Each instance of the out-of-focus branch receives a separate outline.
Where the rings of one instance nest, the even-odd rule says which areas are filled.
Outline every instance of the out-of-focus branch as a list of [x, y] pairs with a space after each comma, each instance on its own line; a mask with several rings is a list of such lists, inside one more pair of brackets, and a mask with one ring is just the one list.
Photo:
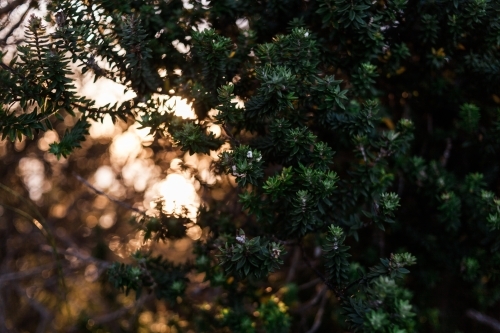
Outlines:
[[321, 303], [319, 308], [316, 314], [315, 319], [313, 325], [309, 331], [306, 332], [309, 333], [313, 333], [317, 331], [317, 330], [320, 326], [322, 322], [322, 318], [324, 313], [326, 302], [328, 298], [328, 292], [325, 292], [322, 297]]
[[317, 278], [298, 286], [299, 291], [300, 290], [304, 290], [316, 285], [317, 284], [321, 282], [322, 282], [320, 278]]
[[[0, 292], [0, 331], [3, 332], [8, 332], [8, 330], [6, 326], [5, 304], [4, 301], [3, 296]], [[0, 290], [1, 292], [1, 288]]]
[[233, 146], [233, 147], [237, 147], [242, 144], [238, 141], [240, 140], [235, 139], [233, 135], [231, 134], [231, 130], [228, 128], [226, 124], [222, 124], [222, 128], [223, 128], [226, 134], [226, 135]]
[[122, 308], [118, 310], [105, 315], [98, 316], [93, 319], [95, 324], [101, 324], [115, 320], [123, 316], [129, 312], [130, 310], [139, 308], [140, 307], [147, 301], [154, 298], [154, 293], [150, 293], [152, 294], [144, 295], [138, 300], [134, 303], [128, 306]]
[[293, 256], [291, 262], [290, 268], [288, 272], [287, 277], [285, 282], [288, 283], [289, 283], [294, 280], [297, 268], [297, 266], [300, 260], [300, 249], [296, 247], [294, 251]]
[[15, 1], [7, 2], [8, 3], [4, 6], [0, 7], [0, 15], [6, 14], [7, 13], [13, 10], [19, 6], [26, 2], [26, 0], [13, 0]]
[[299, 246], [301, 250], [302, 256], [303, 259], [309, 268], [314, 271], [314, 272], [323, 282], [327, 287], [333, 291], [335, 291], [334, 287], [328, 281], [322, 273], [320, 272], [314, 267], [313, 266], [306, 255], [305, 251], [302, 245], [302, 244], [299, 243]]
[[[64, 249], [58, 248], [56, 253], [62, 254], [66, 256], [72, 256], [84, 262], [96, 264], [98, 266], [103, 268], [107, 268], [112, 265], [109, 262], [98, 259], [84, 254], [80, 251], [78, 249], [72, 248]], [[44, 251], [50, 252], [52, 251], [50, 247], [48, 246], [43, 246], [40, 248]]]
[[[28, 7], [20, 17], [18, 17], [16, 23], [11, 25], [8, 30], [8, 32], [4, 34], [3, 38], [0, 39], [0, 45], [5, 45], [7, 41], [8, 38], [13, 34], [16, 29], [18, 29], [25, 20], [29, 12], [31, 11], [32, 7], [32, 3], [30, 2]], [[12, 10], [21, 5], [26, 1], [24, 0], [20, 0], [22, 1], [14, 1], [10, 4], [17, 3], [19, 3], [17, 5], [13, 6], [12, 5]], [[9, 7], [9, 5], [0, 8], [0, 16], [5, 13], [1, 12], [7, 7]], [[1, 28], [7, 27], [9, 26], [8, 21], [7, 19], [7, 24], [3, 27]]]
[[[8, 273], [0, 275], [0, 285], [7, 282], [11, 281], [24, 279], [27, 278], [40, 274], [43, 270], [50, 269], [54, 268], [56, 265], [55, 261], [51, 263], [39, 266], [19, 272]], [[49, 249], [50, 253], [53, 249]]]
[[500, 332], [500, 321], [498, 321], [498, 320], [488, 316], [478, 311], [473, 309], [470, 309], [466, 311], [466, 315], [470, 318], [488, 326], [494, 330], [498, 332]]
[[[105, 323], [113, 321], [125, 316], [133, 309], [139, 309], [145, 303], [150, 300], [154, 298], [154, 294], [152, 293], [147, 295], [143, 295], [141, 298], [130, 305], [121, 308], [113, 312], [104, 315], [93, 317], [91, 319], [95, 325], [105, 324]], [[73, 327], [69, 329], [69, 332], [77, 332], [79, 328]]]
[[298, 313], [303, 313], [308, 309], [313, 306], [327, 293], [328, 289], [329, 288], [325, 285], [324, 284], [314, 297], [305, 304], [298, 309], [297, 312]]
[[74, 176], [81, 182], [86, 186], [95, 192], [100, 195], [102, 195], [109, 199], [111, 201], [129, 210], [131, 210], [140, 214], [144, 216], [146, 216], [145, 212], [129, 204], [117, 199], [112, 197], [104, 192], [96, 188], [92, 185], [85, 179], [77, 174], [74, 173]]
[[15, 289], [18, 294], [26, 299], [30, 306], [39, 313], [42, 319], [40, 323], [37, 328], [36, 333], [41, 333], [46, 332], [47, 328], [51, 321], [53, 317], [50, 311], [39, 302], [33, 297], [29, 297], [26, 293], [26, 291], [20, 287], [21, 286], [16, 285]]
[[448, 161], [452, 147], [452, 142], [451, 138], [447, 138], [446, 141], [446, 147], [444, 152], [440, 159], [440, 162], [443, 167], [446, 167], [446, 165]]

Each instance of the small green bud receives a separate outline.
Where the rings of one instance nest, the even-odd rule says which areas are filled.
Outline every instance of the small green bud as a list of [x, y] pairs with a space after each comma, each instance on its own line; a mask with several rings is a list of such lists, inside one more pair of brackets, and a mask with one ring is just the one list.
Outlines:
[[388, 212], [392, 212], [393, 211], [398, 207], [400, 206], [399, 202], [399, 198], [397, 194], [395, 193], [383, 193], [381, 196], [381, 205], [384, 211]]
[[392, 268], [399, 268], [416, 264], [416, 258], [409, 253], [402, 253], [398, 254], [391, 254], [389, 265]]

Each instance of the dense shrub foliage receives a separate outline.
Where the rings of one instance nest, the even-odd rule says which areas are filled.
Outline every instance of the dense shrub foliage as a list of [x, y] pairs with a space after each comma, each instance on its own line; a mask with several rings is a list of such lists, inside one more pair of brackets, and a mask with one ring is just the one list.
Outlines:
[[[133, 194], [108, 204], [121, 212], [117, 224], [125, 224], [131, 212], [133, 230], [140, 230], [144, 244], [171, 243], [184, 239], [195, 222], [204, 233], [192, 244], [192, 254], [175, 260], [145, 246], [122, 260], [110, 254], [98, 229], [92, 231], [97, 243], [91, 253], [104, 278], [98, 291], [109, 302], [108, 312], [119, 304], [119, 291], [137, 296], [137, 302], [102, 320], [93, 319], [92, 308], [70, 315], [58, 321], [59, 329], [72, 320], [74, 331], [161, 331], [141, 326], [139, 312], [149, 308], [155, 316], [170, 311], [163, 331], [192, 332], [433, 332], [484, 331], [498, 324], [491, 318], [499, 315], [500, 287], [497, 282], [500, 260], [500, 168], [500, 3], [494, 0], [448, 1], [288, 0], [162, 1], [140, 0], [53, 1], [49, 2], [46, 17], [30, 16], [26, 22], [24, 39], [11, 61], [0, 63], [0, 129], [3, 141], [35, 140], [54, 128], [61, 138], [50, 144], [49, 152], [65, 163], [58, 172], [74, 179], [71, 172], [90, 174], [106, 160], [88, 163], [86, 172], [77, 163], [92, 146], [87, 140], [91, 124], [109, 117], [116, 123], [138, 124], [156, 138], [149, 149], [163, 160], [168, 152], [213, 156], [210, 170], [223, 185], [203, 183], [197, 165], [180, 165], [198, 182], [202, 203], [194, 221], [186, 209], [172, 212], [159, 197], [153, 209], [133, 205]], [[42, 232], [57, 264], [51, 269], [65, 294], [64, 260], [68, 247], [56, 226], [73, 223], [72, 235], [77, 237], [80, 219], [49, 219], [28, 200], [21, 201], [23, 188], [6, 172], [2, 176], [4, 224], [17, 216], [34, 222]], [[74, 73], [119, 83], [135, 97], [117, 104], [99, 105], [91, 97], [78, 94]], [[181, 118], [166, 101], [176, 95], [191, 103], [197, 118]], [[54, 302], [40, 296], [36, 302], [55, 310]], [[164, 312], [157, 312], [149, 293], [161, 301]], [[74, 182], [62, 191], [71, 192], [85, 185]], [[120, 321], [129, 311], [137, 311], [132, 320]], [[113, 198], [88, 184], [88, 190]], [[31, 208], [16, 209], [16, 201]]]

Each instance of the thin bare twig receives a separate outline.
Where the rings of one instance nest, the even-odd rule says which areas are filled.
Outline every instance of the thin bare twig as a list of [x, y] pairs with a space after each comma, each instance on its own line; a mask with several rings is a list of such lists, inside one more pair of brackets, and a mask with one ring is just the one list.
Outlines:
[[[18, 272], [8, 273], [0, 275], [0, 285], [7, 282], [11, 281], [24, 279], [33, 276], [37, 275], [43, 271], [43, 270], [50, 269], [54, 268], [56, 265], [55, 261], [51, 263], [39, 266], [33, 268]], [[52, 249], [48, 250], [52, 252]]]
[[[42, 233], [49, 243], [52, 250], [52, 253], [55, 260], [58, 274], [61, 284], [63, 290], [67, 291], [67, 287], [57, 253], [56, 245], [54, 235], [50, 227], [45, 219], [37, 208], [34, 203], [24, 197], [4, 184], [0, 183], [0, 189], [16, 197], [26, 204], [38, 217], [38, 220], [29, 214], [14, 207], [10, 207], [9, 205], [2, 204], [5, 208], [9, 209], [26, 218], [36, 226]], [[66, 296], [66, 292], [63, 292], [63, 298], [70, 314], [69, 307]]]
[[[144, 303], [153, 298], [154, 294], [152, 293], [147, 295], [143, 295], [140, 299], [131, 304], [132, 305], [125, 306], [113, 312], [99, 316], [92, 317], [91, 319], [94, 323], [94, 325], [99, 325], [104, 324], [111, 321], [116, 320], [128, 314], [131, 310], [140, 308]], [[69, 332], [73, 332], [78, 331], [78, 327], [73, 327], [69, 329]]]
[[296, 241], [294, 240], [285, 241], [278, 238], [274, 235], [271, 235], [272, 240], [279, 243], [283, 245], [292, 245], [296, 244]]
[[[2, 293], [0, 293], [0, 332], [8, 332], [8, 330], [6, 326], [6, 309], [5, 304]], [[0, 290], [1, 292], [1, 288]]]
[[363, 277], [360, 278], [352, 282], [347, 286], [343, 289], [343, 292], [345, 292], [347, 291], [354, 286], [363, 282], [367, 280], [369, 280], [369, 278]]
[[[45, 219], [37, 208], [32, 202], [9, 187], [1, 183], [0, 184], [0, 189], [19, 199], [27, 205], [37, 217], [36, 220], [38, 220], [46, 229], [46, 223]], [[34, 218], [30, 215], [24, 212], [23, 216], [27, 217], [32, 221]]]
[[403, 194], [404, 187], [405, 183], [405, 181], [402, 171], [398, 172], [398, 189], [397, 193], [400, 198]]
[[315, 319], [313, 325], [310, 330], [307, 331], [307, 333], [313, 333], [317, 331], [317, 330], [320, 326], [322, 322], [322, 318], [324, 313], [326, 302], [328, 298], [328, 292], [325, 292], [322, 297], [321, 303], [319, 308], [316, 314]]
[[106, 193], [96, 188], [87, 181], [87, 180], [75, 173], [72, 174], [81, 182], [86, 186], [98, 194], [104, 196], [111, 201], [129, 210], [131, 210], [135, 212], [144, 216], [147, 216], [145, 211], [143, 211], [129, 204], [117, 199], [112, 197]]
[[367, 163], [367, 157], [365, 151], [364, 146], [360, 144], [358, 148], [359, 148], [359, 149], [362, 154], [364, 162]]
[[478, 311], [473, 309], [470, 309], [466, 311], [467, 318], [468, 317], [479, 322], [488, 326], [494, 330], [500, 332], [500, 321], [484, 314]]
[[303, 259], [311, 270], [315, 271], [314, 272], [323, 282], [329, 289], [335, 292], [335, 289], [331, 284], [324, 276], [321, 272], [320, 272], [314, 267], [312, 265], [306, 255], [303, 246], [299, 242], [299, 246], [301, 250]]
[[285, 283], [289, 283], [294, 280], [297, 267], [298, 264], [300, 259], [300, 249], [296, 247], [295, 247], [293, 255], [291, 262], [290, 268], [287, 275], [285, 282]]
[[234, 138], [230, 131], [225, 123], [222, 124], [222, 128], [223, 128], [233, 147], [237, 147], [241, 145], [240, 141]]
[[446, 146], [445, 150], [442, 155], [440, 160], [441, 166], [445, 167], [448, 161], [452, 147], [452, 142], [451, 138], [447, 138], [446, 141]]
[[47, 308], [45, 307], [33, 297], [29, 297], [26, 293], [26, 291], [17, 285], [15, 289], [19, 295], [24, 297], [33, 309], [37, 311], [40, 315], [42, 319], [40, 323], [37, 328], [36, 333], [41, 333], [46, 332], [47, 328], [51, 321], [53, 316]]
[[316, 278], [303, 284], [298, 286], [298, 290], [304, 290], [316, 285], [317, 284], [320, 282], [322, 282], [320, 278]]
[[374, 240], [378, 246], [379, 248], [379, 256], [381, 257], [385, 257], [385, 232], [377, 228], [378, 229], [374, 229], [374, 232], [373, 236]]
[[[64, 249], [60, 248], [57, 249], [58, 253], [62, 254], [66, 256], [72, 256], [83, 262], [91, 263], [95, 264], [100, 267], [105, 268], [111, 267], [111, 263], [83, 254], [82, 252], [77, 249], [73, 248]], [[46, 246], [42, 246], [40, 250], [50, 252], [51, 250], [50, 248]]]
[[93, 319], [95, 324], [101, 324], [118, 319], [128, 313], [130, 310], [141, 307], [145, 302], [149, 300], [154, 298], [154, 294], [152, 293], [150, 294], [142, 296], [139, 300], [138, 300], [134, 303], [128, 306], [122, 308], [116, 311], [103, 315], [96, 317]]
[[324, 284], [314, 297], [305, 304], [298, 309], [297, 312], [298, 313], [302, 313], [311, 307], [315, 305], [328, 290], [328, 287], [325, 285]]

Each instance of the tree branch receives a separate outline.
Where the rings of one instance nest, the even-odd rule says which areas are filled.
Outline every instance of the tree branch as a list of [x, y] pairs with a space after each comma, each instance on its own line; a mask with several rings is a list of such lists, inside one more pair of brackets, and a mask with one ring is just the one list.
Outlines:
[[476, 310], [472, 309], [468, 309], [466, 312], [467, 317], [486, 325], [498, 332], [500, 332], [500, 321], [499, 321], [480, 312]]
[[129, 204], [117, 199], [112, 197], [104, 192], [96, 188], [92, 185], [86, 180], [82, 177], [75, 173], [72, 174], [81, 182], [96, 193], [100, 195], [102, 195], [109, 199], [111, 201], [129, 210], [131, 210], [135, 212], [144, 216], [147, 216], [145, 211], [143, 211], [137, 208], [132, 206]]
[[289, 283], [294, 280], [297, 267], [298, 263], [300, 259], [300, 254], [301, 252], [299, 248], [294, 247], [294, 252], [291, 261], [290, 269], [289, 270], [286, 278], [285, 283]]
[[7, 2], [7, 5], [2, 7], [0, 7], [0, 15], [6, 14], [7, 13], [13, 10], [21, 5], [27, 1], [25, 0], [15, 0], [11, 2]]
[[328, 298], [328, 292], [324, 292], [326, 293], [323, 293], [321, 303], [319, 308], [316, 314], [315, 319], [313, 325], [310, 330], [307, 331], [307, 333], [313, 333], [317, 331], [317, 330], [320, 326], [322, 322], [322, 317], [324, 313], [326, 302]]
[[316, 278], [303, 284], [298, 286], [298, 290], [304, 290], [309, 288], [319, 283], [320, 282], [322, 282], [320, 278]]
[[[153, 298], [154, 294], [152, 293], [147, 295], [143, 295], [140, 299], [131, 304], [132, 305], [125, 306], [113, 312], [99, 316], [93, 317], [91, 319], [95, 325], [101, 325], [106, 323], [120, 318], [126, 315], [130, 311], [136, 308], [138, 308], [144, 305], [144, 303]], [[75, 332], [79, 330], [76, 326], [70, 328], [68, 332]]]
[[316, 304], [321, 297], [328, 291], [328, 287], [325, 285], [324, 284], [314, 297], [305, 304], [298, 309], [297, 312], [298, 313], [303, 313], [308, 309]]
[[24, 290], [20, 286], [16, 286], [15, 289], [19, 295], [24, 297], [33, 309], [37, 311], [40, 315], [42, 319], [40, 323], [37, 328], [36, 333], [41, 333], [46, 332], [47, 327], [51, 321], [53, 316], [47, 308], [45, 307], [33, 297], [29, 297]]
[[445, 167], [448, 161], [452, 147], [452, 142], [451, 138], [447, 138], [446, 141], [446, 146], [445, 150], [442, 155], [440, 160], [441, 166]]
[[[82, 261], [82, 262], [93, 263], [99, 266], [104, 269], [110, 267], [111, 265], [109, 262], [92, 257], [88, 255], [82, 254], [82, 252], [77, 249], [73, 247], [71, 247], [67, 249], [57, 248], [58, 253], [67, 256], [72, 256]], [[47, 246], [43, 246], [42, 245], [41, 250], [49, 252], [52, 250]]]
[[336, 292], [335, 288], [332, 286], [330, 282], [326, 279], [322, 273], [318, 271], [315, 267], [313, 267], [306, 255], [302, 244], [300, 243], [299, 242], [299, 246], [301, 250], [303, 259], [311, 270], [318, 276], [329, 289], [335, 292]]
[[[0, 275], [0, 285], [7, 282], [31, 277], [37, 275], [46, 269], [51, 269], [55, 267], [56, 263], [54, 262], [52, 263], [46, 264], [22, 271], [18, 272], [8, 273]], [[52, 249], [48, 250], [52, 252]]]

